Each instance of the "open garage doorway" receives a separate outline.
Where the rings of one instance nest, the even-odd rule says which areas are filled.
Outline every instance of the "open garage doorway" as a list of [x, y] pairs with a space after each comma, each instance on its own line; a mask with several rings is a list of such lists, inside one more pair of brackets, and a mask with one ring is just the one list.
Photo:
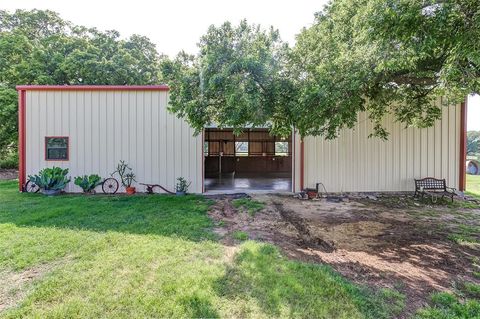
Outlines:
[[204, 135], [204, 173], [205, 179], [204, 183], [206, 192], [237, 192], [260, 191], [292, 192], [292, 137], [284, 138], [270, 135], [267, 129], [246, 129], [241, 135], [236, 136], [231, 129], [206, 128]]

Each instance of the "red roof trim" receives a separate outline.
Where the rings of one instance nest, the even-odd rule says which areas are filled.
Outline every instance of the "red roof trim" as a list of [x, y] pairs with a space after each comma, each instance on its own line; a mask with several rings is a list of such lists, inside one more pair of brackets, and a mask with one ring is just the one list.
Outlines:
[[58, 91], [118, 91], [168, 91], [169, 89], [168, 85], [19, 85], [15, 88], [20, 91], [23, 90]]

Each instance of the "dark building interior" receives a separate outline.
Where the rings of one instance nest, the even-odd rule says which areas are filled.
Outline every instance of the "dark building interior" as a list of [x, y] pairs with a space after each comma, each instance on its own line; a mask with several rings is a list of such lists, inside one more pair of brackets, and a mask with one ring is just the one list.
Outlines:
[[205, 191], [222, 190], [230, 190], [237, 191], [258, 190], [291, 191], [292, 175], [292, 143], [291, 136], [284, 138], [270, 135], [267, 129], [247, 129], [240, 135], [236, 136], [231, 129], [206, 128], [204, 137], [205, 141]]

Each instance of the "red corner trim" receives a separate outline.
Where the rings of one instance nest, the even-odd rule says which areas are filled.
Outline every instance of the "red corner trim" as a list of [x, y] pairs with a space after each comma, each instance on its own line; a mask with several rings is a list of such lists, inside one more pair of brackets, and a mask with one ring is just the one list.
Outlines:
[[18, 130], [19, 134], [18, 141], [19, 163], [19, 191], [22, 192], [26, 181], [26, 120], [26, 90], [19, 90], [18, 95], [19, 98], [18, 103]]
[[169, 87], [166, 85], [20, 85], [15, 88], [20, 91], [22, 90], [53, 91], [86, 91], [84, 90], [93, 91], [168, 91]]
[[301, 138], [300, 145], [300, 190], [303, 190], [304, 188], [304, 140], [305, 139]]
[[466, 187], [466, 151], [467, 153], [466, 145], [467, 129], [466, 125], [467, 121], [467, 99], [466, 97], [465, 102], [461, 103], [460, 131], [460, 148], [459, 183], [459, 191], [465, 191]]

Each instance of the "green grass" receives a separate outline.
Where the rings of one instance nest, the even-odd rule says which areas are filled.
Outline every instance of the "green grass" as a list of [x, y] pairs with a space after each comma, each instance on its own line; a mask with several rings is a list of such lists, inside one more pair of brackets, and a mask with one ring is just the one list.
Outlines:
[[253, 200], [249, 198], [239, 198], [241, 199], [236, 199], [232, 201], [233, 206], [236, 208], [242, 208], [247, 211], [249, 215], [254, 216], [254, 215], [265, 207], [265, 204], [255, 200]]
[[466, 185], [466, 193], [480, 199], [480, 175], [468, 175], [467, 173], [466, 178], [467, 176]]
[[246, 232], [240, 231], [235, 231], [232, 237], [237, 240], [242, 241], [248, 240], [249, 236]]
[[73, 318], [194, 317], [218, 317], [381, 318], [395, 317], [403, 307], [403, 296], [392, 290], [371, 290], [352, 284], [326, 266], [292, 261], [282, 256], [276, 247], [248, 240], [240, 246], [234, 258], [226, 258], [226, 248], [217, 240], [211, 229], [213, 224], [206, 214], [210, 203], [202, 197], [190, 195], [185, 197], [165, 196], [90, 196], [68, 195], [56, 197], [45, 197], [39, 194], [18, 194], [16, 182], [0, 182], [0, 299], [0, 305], [6, 304], [10, 307], [0, 312], [0, 318]]
[[[434, 293], [431, 297], [430, 305], [418, 311], [416, 315], [416, 319], [459, 319], [480, 318], [480, 299], [471, 298], [472, 292], [468, 290], [474, 290], [473, 293], [478, 293], [479, 286], [471, 283], [464, 283], [464, 292], [460, 291], [456, 294], [446, 293], [447, 292]], [[466, 299], [460, 295], [467, 294]]]
[[460, 224], [455, 229], [453, 233], [448, 236], [449, 239], [457, 243], [458, 244], [480, 244], [480, 226], [474, 226], [470, 225]]

